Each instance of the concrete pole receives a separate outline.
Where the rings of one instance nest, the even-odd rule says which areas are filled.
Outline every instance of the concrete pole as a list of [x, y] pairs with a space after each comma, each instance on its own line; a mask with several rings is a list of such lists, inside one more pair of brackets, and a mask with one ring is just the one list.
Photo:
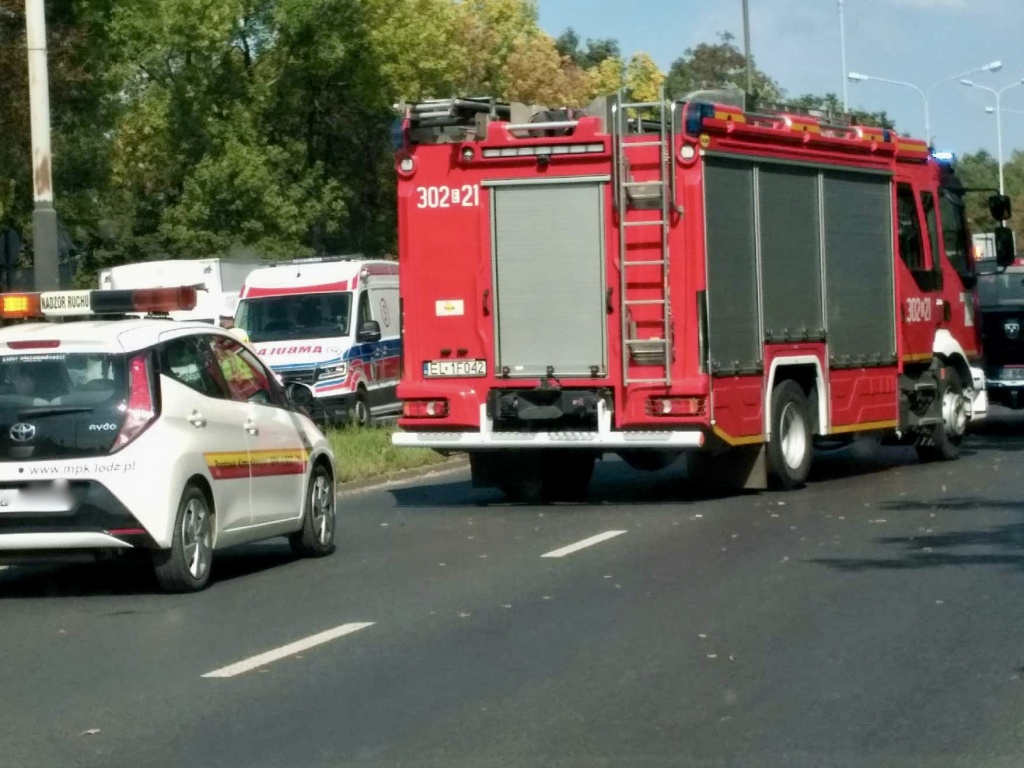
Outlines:
[[26, 25], [29, 77], [34, 201], [33, 226], [34, 279], [36, 291], [59, 289], [58, 246], [58, 230], [57, 215], [53, 205], [50, 129], [50, 113], [44, 0], [26, 0]]

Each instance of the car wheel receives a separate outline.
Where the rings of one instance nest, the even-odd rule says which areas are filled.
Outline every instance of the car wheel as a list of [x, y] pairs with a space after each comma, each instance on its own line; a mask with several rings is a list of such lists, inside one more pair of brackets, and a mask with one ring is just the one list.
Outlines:
[[288, 537], [293, 553], [301, 557], [322, 557], [330, 554], [335, 550], [336, 493], [330, 472], [322, 464], [318, 464], [313, 471], [304, 501], [305, 505], [302, 528]]
[[213, 556], [213, 513], [207, 496], [198, 486], [191, 484], [185, 488], [180, 502], [173, 532], [171, 548], [153, 553], [154, 569], [160, 587], [166, 592], [192, 592], [204, 589], [209, 582]]

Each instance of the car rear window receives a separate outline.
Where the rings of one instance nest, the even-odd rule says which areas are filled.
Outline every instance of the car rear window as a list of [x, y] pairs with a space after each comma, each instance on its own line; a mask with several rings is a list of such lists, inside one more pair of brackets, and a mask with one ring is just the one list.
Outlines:
[[123, 423], [127, 400], [127, 361], [125, 355], [98, 353], [33, 353], [0, 355], [0, 458], [8, 460], [36, 460], [93, 456], [108, 453]]

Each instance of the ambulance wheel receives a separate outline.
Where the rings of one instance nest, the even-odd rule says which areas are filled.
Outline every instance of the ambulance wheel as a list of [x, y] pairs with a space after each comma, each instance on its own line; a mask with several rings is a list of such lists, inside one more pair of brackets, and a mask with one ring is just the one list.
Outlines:
[[195, 592], [205, 588], [209, 582], [213, 555], [213, 527], [214, 523], [211, 505], [205, 493], [197, 485], [189, 484], [185, 489], [181, 498], [174, 526], [171, 549], [153, 552], [154, 571], [160, 587], [167, 592]]
[[791, 490], [801, 487], [805, 482], [810, 470], [813, 453], [812, 423], [808, 401], [801, 386], [792, 380], [784, 380], [775, 386], [771, 396], [771, 436], [767, 448], [770, 487], [780, 490]]
[[947, 367], [940, 387], [942, 424], [935, 427], [917, 446], [918, 457], [923, 461], [950, 461], [959, 458], [962, 440], [969, 420], [969, 414], [961, 380], [955, 369]]
[[357, 391], [355, 402], [353, 409], [353, 421], [357, 426], [364, 427], [372, 426], [373, 419], [366, 390], [361, 385]]
[[581, 502], [586, 500], [597, 457], [594, 453], [583, 450], [570, 450], [566, 451], [549, 451], [545, 457], [543, 468], [543, 496], [545, 501], [566, 502]]

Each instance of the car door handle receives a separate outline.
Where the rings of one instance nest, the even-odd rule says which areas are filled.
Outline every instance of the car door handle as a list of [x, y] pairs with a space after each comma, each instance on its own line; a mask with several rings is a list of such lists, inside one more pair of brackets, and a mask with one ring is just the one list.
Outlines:
[[244, 423], [243, 427], [249, 434], [254, 436], [258, 434], [259, 430], [255, 423], [251, 418]]
[[192, 411], [187, 417], [187, 421], [193, 426], [197, 428], [203, 428], [207, 425], [207, 421], [199, 411]]

